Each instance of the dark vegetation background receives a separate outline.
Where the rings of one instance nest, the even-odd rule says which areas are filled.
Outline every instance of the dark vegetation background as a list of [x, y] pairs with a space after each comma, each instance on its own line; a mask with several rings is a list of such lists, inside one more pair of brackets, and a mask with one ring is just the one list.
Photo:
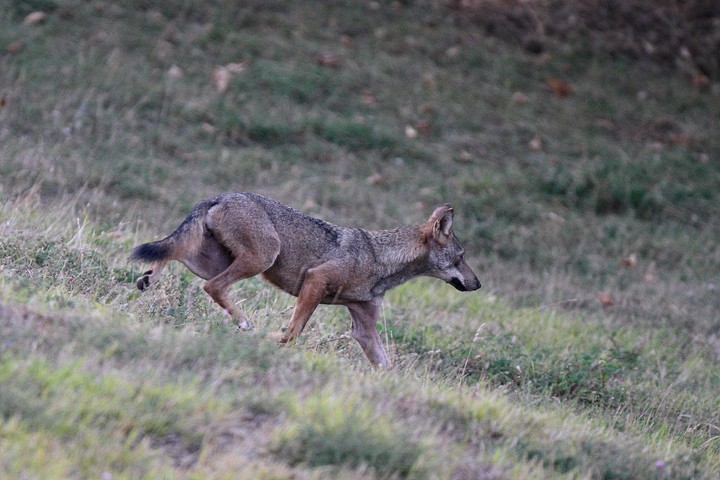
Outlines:
[[608, 1], [582, 0], [577, 1], [529, 0], [466, 0], [447, 3], [462, 20], [480, 26], [489, 34], [522, 46], [530, 53], [540, 53], [548, 48], [561, 48], [572, 43], [572, 48], [590, 53], [624, 57], [657, 63], [691, 76], [698, 86], [708, 86], [710, 77], [716, 80], [720, 74], [720, 5], [716, 2], [697, 0], [682, 1], [662, 0], [652, 2], [639, 0], [625, 1], [614, 0]]

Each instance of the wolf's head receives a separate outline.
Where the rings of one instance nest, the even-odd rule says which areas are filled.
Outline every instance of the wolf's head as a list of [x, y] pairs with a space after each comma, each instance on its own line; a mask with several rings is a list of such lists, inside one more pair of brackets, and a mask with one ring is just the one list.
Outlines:
[[461, 291], [473, 291], [479, 289], [481, 285], [477, 277], [465, 261], [463, 248], [452, 231], [453, 209], [449, 204], [444, 204], [437, 207], [423, 227], [429, 251], [428, 260], [428, 275], [443, 280]]

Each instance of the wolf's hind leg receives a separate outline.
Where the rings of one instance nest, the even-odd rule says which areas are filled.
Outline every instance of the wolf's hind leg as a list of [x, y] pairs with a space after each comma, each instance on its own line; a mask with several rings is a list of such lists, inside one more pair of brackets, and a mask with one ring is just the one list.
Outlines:
[[227, 290], [234, 282], [260, 274], [272, 266], [279, 252], [279, 240], [267, 239], [263, 251], [247, 251], [240, 255], [222, 272], [205, 282], [203, 288], [215, 302], [219, 304], [225, 311], [229, 313], [238, 327], [243, 330], [251, 330], [253, 325], [245, 314], [227, 295]]

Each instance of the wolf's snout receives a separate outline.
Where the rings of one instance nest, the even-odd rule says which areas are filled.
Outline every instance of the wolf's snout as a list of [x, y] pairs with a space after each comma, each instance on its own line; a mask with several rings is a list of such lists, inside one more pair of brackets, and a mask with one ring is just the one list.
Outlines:
[[458, 290], [461, 291], [467, 291], [467, 289], [460, 279], [456, 277], [453, 277], [450, 281], [449, 283]]
[[449, 283], [458, 290], [464, 292], [470, 291], [474, 291], [480, 289], [481, 287], [480, 281], [475, 277], [470, 281], [466, 283], [458, 277], [454, 277], [447, 283]]

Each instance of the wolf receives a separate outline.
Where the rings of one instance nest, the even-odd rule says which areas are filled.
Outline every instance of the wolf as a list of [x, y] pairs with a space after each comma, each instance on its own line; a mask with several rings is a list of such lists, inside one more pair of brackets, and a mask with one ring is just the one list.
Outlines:
[[318, 304], [342, 305], [348, 309], [352, 320], [351, 334], [374, 367], [389, 368], [390, 362], [376, 327], [383, 296], [390, 289], [418, 276], [436, 277], [464, 292], [478, 290], [482, 285], [465, 260], [463, 248], [452, 230], [454, 211], [450, 204], [438, 205], [425, 223], [380, 231], [338, 226], [307, 215], [271, 199], [254, 193], [245, 192], [221, 195], [201, 201], [173, 233], [161, 240], [140, 245], [133, 249], [130, 259], [152, 262], [151, 267], [136, 282], [141, 291], [156, 283], [163, 268], [171, 260], [179, 261], [195, 274], [206, 281], [203, 286], [206, 293], [230, 315], [240, 329], [251, 330], [253, 325], [245, 314], [228, 296], [228, 288], [237, 281], [258, 275], [271, 284], [298, 298], [288, 327], [282, 330], [278, 343], [286, 343], [298, 338]]

